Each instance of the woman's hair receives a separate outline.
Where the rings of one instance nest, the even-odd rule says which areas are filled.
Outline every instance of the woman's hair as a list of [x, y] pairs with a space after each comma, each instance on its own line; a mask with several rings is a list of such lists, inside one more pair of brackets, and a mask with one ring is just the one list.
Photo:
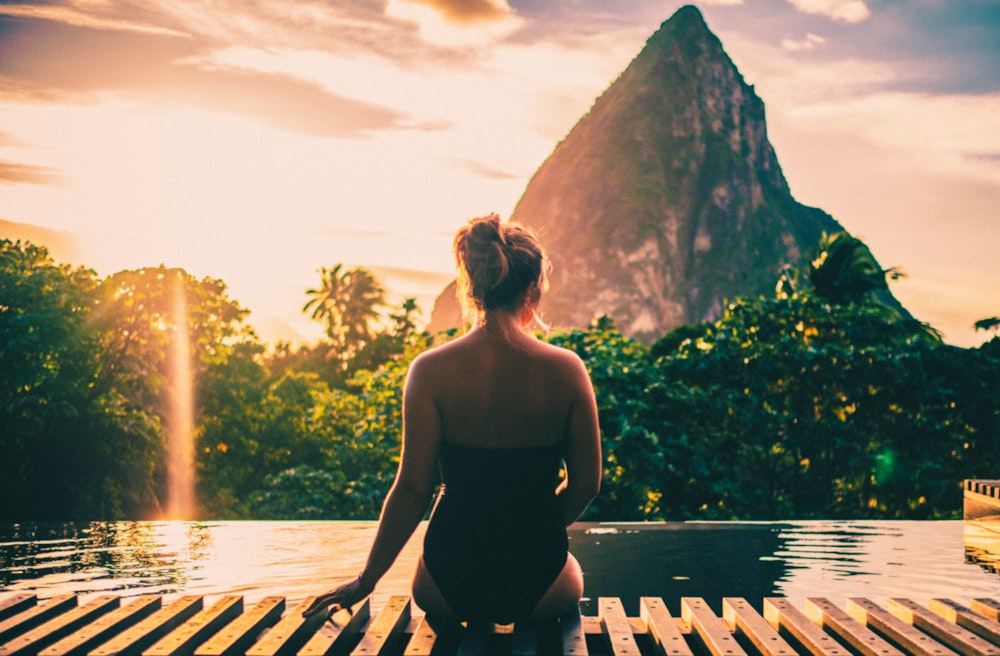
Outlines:
[[454, 251], [459, 272], [458, 291], [466, 319], [478, 319], [491, 310], [517, 311], [525, 301], [529, 288], [533, 284], [544, 290], [547, 280], [546, 274], [549, 264], [541, 245], [529, 229], [515, 222], [502, 223], [498, 215], [494, 213], [487, 216], [472, 219], [457, 232], [454, 241]]

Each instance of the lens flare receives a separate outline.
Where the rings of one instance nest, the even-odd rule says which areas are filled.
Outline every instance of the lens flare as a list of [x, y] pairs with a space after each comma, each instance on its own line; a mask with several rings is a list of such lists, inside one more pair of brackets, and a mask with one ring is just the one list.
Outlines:
[[195, 519], [197, 514], [194, 486], [194, 400], [190, 342], [188, 327], [188, 315], [183, 275], [177, 275], [173, 290], [173, 319], [174, 325], [170, 356], [169, 405], [167, 409], [167, 472], [168, 482], [166, 512], [166, 519]]

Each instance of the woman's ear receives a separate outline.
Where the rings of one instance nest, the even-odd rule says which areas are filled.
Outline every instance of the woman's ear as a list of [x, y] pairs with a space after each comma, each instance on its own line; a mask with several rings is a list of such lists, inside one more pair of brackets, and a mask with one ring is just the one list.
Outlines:
[[533, 283], [528, 289], [527, 302], [533, 308], [537, 308], [541, 298], [541, 289], [537, 283]]

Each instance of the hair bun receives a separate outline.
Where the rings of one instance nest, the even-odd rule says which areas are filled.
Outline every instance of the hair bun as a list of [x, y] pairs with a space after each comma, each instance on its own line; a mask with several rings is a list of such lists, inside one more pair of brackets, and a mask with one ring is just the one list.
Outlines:
[[465, 306], [469, 300], [479, 312], [498, 308], [516, 310], [524, 300], [529, 285], [543, 283], [546, 260], [541, 247], [531, 232], [517, 223], [502, 223], [498, 214], [493, 214], [473, 219], [456, 234], [454, 245], [455, 255], [460, 272], [459, 281]]

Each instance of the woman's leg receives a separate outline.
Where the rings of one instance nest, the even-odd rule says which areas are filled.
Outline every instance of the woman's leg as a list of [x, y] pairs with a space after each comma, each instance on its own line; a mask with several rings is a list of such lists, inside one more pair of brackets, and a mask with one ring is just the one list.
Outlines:
[[413, 601], [424, 611], [430, 621], [458, 624], [457, 617], [450, 607], [424, 563], [423, 558], [419, 559], [412, 586]]
[[535, 621], [551, 620], [570, 613], [577, 609], [584, 590], [582, 569], [576, 558], [572, 554], [567, 553], [566, 563], [559, 575], [533, 609], [530, 618]]

